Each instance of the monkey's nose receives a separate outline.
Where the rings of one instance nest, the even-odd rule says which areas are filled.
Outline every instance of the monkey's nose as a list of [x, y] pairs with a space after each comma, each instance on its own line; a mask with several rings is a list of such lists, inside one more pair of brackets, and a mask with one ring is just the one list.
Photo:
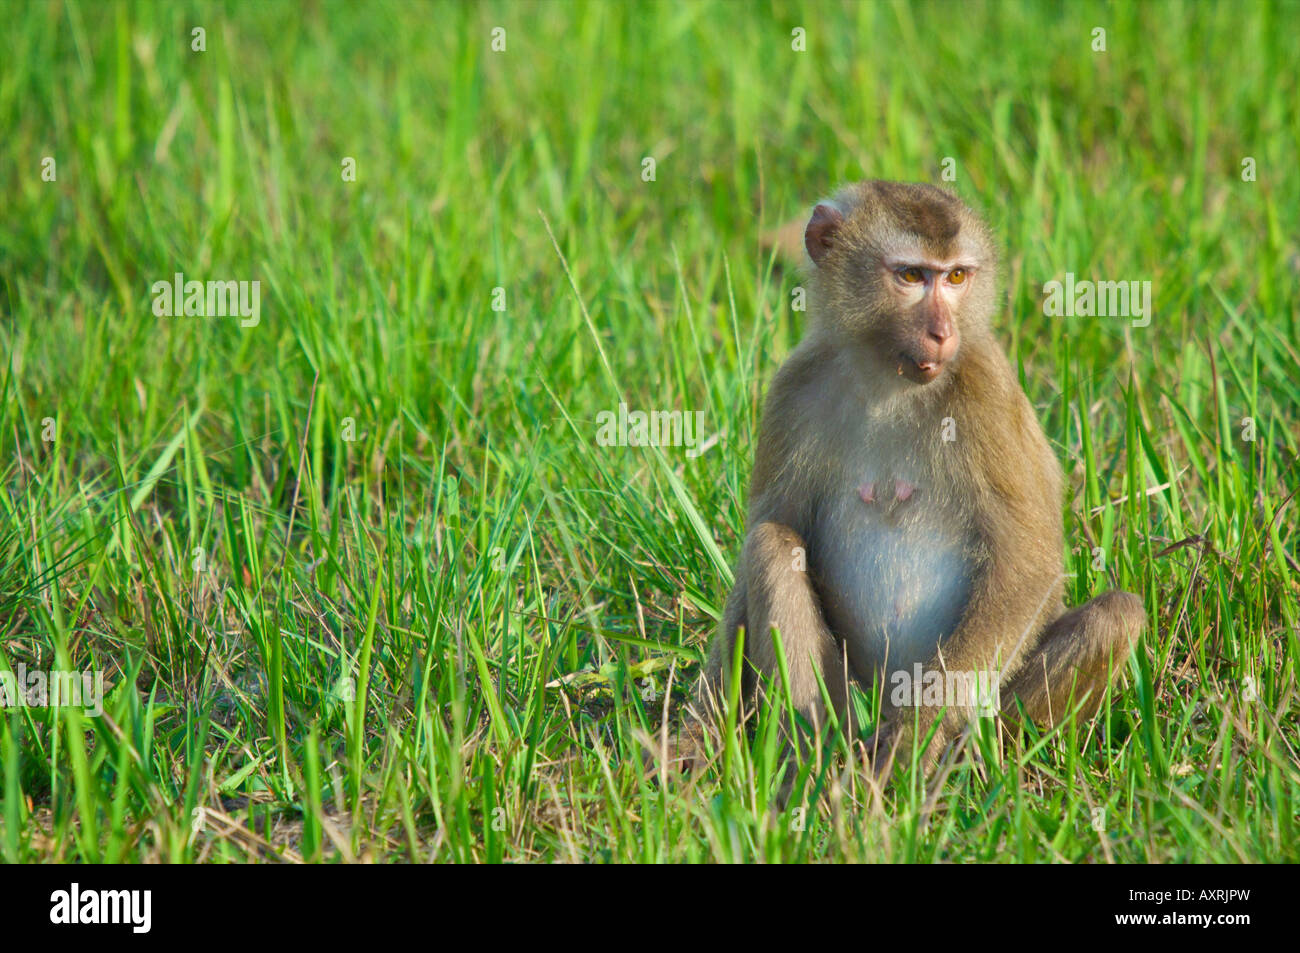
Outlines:
[[950, 315], [937, 310], [928, 316], [925, 329], [927, 338], [935, 342], [941, 346], [954, 335], [954, 327]]

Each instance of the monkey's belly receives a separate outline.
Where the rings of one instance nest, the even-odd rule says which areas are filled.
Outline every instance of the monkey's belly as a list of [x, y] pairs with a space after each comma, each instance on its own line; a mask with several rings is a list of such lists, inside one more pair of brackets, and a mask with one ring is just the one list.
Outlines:
[[970, 596], [973, 559], [968, 539], [918, 507], [893, 523], [874, 513], [847, 512], [836, 524], [841, 530], [819, 535], [819, 546], [809, 549], [810, 565], [827, 622], [833, 632], [846, 643], [850, 664], [859, 675], [869, 678], [872, 672], [890, 672], [929, 661], [943, 641], [956, 629]]

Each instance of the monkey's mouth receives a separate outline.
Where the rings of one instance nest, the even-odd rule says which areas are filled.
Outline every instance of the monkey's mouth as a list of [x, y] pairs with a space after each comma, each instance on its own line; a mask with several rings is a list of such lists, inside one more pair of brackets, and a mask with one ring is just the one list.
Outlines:
[[898, 369], [898, 373], [917, 383], [928, 383], [936, 379], [942, 372], [946, 361], [930, 359], [918, 359], [902, 353]]

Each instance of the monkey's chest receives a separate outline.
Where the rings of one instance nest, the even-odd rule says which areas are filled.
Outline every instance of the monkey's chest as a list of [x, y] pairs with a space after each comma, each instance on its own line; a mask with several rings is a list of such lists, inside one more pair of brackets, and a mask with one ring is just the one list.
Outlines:
[[891, 671], [929, 660], [942, 642], [956, 629], [969, 600], [975, 555], [972, 536], [924, 486], [890, 479], [864, 485], [824, 507], [809, 552], [809, 564], [828, 625], [845, 643], [855, 670], [864, 675], [871, 671]]

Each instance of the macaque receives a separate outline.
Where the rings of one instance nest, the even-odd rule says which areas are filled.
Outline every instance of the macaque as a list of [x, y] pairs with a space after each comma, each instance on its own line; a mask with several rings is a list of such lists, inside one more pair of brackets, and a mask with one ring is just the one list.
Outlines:
[[[725, 696], [738, 630], [744, 631], [743, 689], [748, 697], [766, 680], [782, 685], [772, 630], [780, 636], [794, 709], [817, 731], [829, 718], [821, 684], [841, 727], [857, 732], [848, 700], [851, 684], [882, 696], [882, 717], [868, 751], [878, 771], [934, 733], [920, 757], [928, 769], [973, 716], [998, 713], [1050, 726], [1077, 712], [1092, 717], [1108, 684], [1121, 671], [1145, 624], [1144, 603], [1131, 593], [1107, 592], [1068, 612], [1063, 605], [1062, 471], [989, 323], [998, 305], [996, 250], [988, 227], [952, 193], [929, 185], [871, 181], [851, 186], [815, 207], [802, 235], [809, 259], [809, 328], [771, 384], [762, 418], [751, 482], [747, 530], [735, 580], [697, 692], [697, 705], [709, 707]], [[900, 703], [897, 686], [911, 686]], [[947, 690], [923, 692], [937, 682]]]

